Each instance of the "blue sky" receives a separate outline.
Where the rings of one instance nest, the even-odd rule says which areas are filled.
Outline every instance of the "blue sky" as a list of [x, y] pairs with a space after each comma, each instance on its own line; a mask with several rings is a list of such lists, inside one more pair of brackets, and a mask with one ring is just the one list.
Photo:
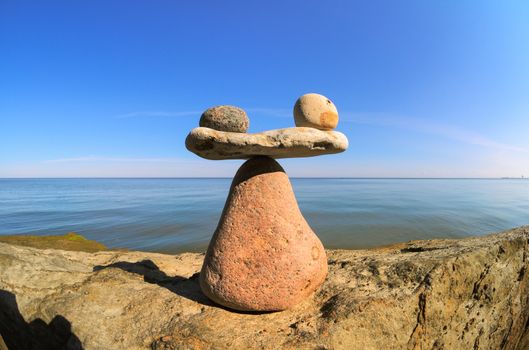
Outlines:
[[250, 132], [293, 126], [292, 107], [298, 96], [310, 92], [322, 93], [333, 100], [341, 114], [338, 129], [348, 135], [350, 146], [344, 154], [280, 161], [291, 176], [466, 177], [529, 176], [529, 1], [259, 1], [45, 1], [3, 0], [0, 6], [0, 177], [155, 176], [232, 176], [241, 161], [205, 161], [186, 151], [183, 143], [188, 131], [197, 126], [201, 112], [212, 105], [231, 104], [245, 108], [250, 116]]

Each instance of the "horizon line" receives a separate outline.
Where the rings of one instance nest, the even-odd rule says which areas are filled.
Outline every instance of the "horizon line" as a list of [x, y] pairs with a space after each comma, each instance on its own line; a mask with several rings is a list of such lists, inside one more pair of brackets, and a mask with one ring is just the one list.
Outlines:
[[[290, 179], [408, 179], [412, 180], [417, 179], [444, 179], [448, 180], [452, 179], [457, 180], [470, 179], [481, 180], [529, 180], [529, 177], [484, 177], [375, 177], [367, 177], [363, 176], [361, 177], [325, 176], [289, 176]], [[21, 180], [28, 179], [26, 180], [55, 179], [59, 180], [64, 179], [232, 179], [232, 176], [211, 176], [213, 177], [199, 176], [193, 177], [189, 176], [171, 177], [172, 176], [152, 177], [119, 177], [121, 176], [113, 177], [104, 176], [100, 177], [0, 177], [0, 180]]]

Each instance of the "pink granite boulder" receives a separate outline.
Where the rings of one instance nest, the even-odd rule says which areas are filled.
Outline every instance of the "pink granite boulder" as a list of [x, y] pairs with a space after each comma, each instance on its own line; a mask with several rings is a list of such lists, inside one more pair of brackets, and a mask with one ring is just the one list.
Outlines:
[[200, 286], [205, 295], [217, 303], [230, 308], [245, 311], [275, 311], [287, 309], [298, 303], [315, 291], [325, 279], [327, 272], [327, 261], [323, 245], [311, 229], [299, 210], [289, 179], [281, 166], [273, 159], [266, 157], [254, 157], [245, 162], [238, 171], [233, 181], [220, 221], [209, 245], [200, 275]]

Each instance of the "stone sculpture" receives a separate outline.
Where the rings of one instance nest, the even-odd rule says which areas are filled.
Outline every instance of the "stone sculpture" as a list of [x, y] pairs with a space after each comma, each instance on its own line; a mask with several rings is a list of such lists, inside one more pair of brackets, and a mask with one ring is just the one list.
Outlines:
[[241, 311], [277, 311], [290, 308], [315, 291], [323, 282], [327, 274], [327, 260], [323, 245], [307, 223], [300, 211], [288, 177], [275, 158], [306, 157], [343, 152], [348, 148], [347, 136], [333, 130], [338, 122], [338, 113], [333, 103], [323, 95], [308, 94], [299, 98], [294, 107], [295, 124], [299, 127], [274, 130], [253, 134], [246, 133], [250, 121], [242, 109], [231, 106], [220, 106], [208, 109], [201, 117], [200, 127], [193, 129], [186, 139], [186, 148], [201, 157], [208, 159], [248, 159], [239, 169], [233, 180], [225, 206], [215, 232], [208, 247], [199, 279], [201, 289], [206, 296], [218, 304]]

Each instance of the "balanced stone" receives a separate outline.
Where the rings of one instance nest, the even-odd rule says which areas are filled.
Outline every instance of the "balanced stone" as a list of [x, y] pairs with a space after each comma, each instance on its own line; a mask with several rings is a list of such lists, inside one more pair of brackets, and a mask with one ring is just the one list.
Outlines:
[[318, 130], [313, 128], [301, 127], [272, 130], [256, 134], [224, 132], [202, 127], [192, 129], [185, 142], [187, 149], [203, 158], [215, 160], [226, 159], [245, 159], [255, 156], [266, 156], [274, 158], [284, 158], [307, 157], [344, 152], [348, 146], [347, 136], [339, 132]]
[[299, 127], [311, 127], [323, 130], [331, 130], [336, 128], [339, 119], [337, 109], [330, 99], [322, 95], [313, 93], [302, 95], [296, 102], [294, 108], [294, 115], [295, 125]]
[[275, 311], [290, 308], [312, 293], [324, 280], [327, 274], [327, 262], [324, 247], [307, 223], [299, 210], [289, 179], [280, 165], [273, 159], [266, 157], [255, 157], [244, 163], [235, 175], [220, 221], [209, 245], [199, 278], [201, 289], [206, 296], [217, 303], [233, 309], [245, 311]]
[[207, 109], [201, 116], [199, 123], [200, 127], [205, 127], [221, 131], [245, 133], [249, 127], [249, 119], [245, 111], [238, 107], [226, 105], [218, 106]]

